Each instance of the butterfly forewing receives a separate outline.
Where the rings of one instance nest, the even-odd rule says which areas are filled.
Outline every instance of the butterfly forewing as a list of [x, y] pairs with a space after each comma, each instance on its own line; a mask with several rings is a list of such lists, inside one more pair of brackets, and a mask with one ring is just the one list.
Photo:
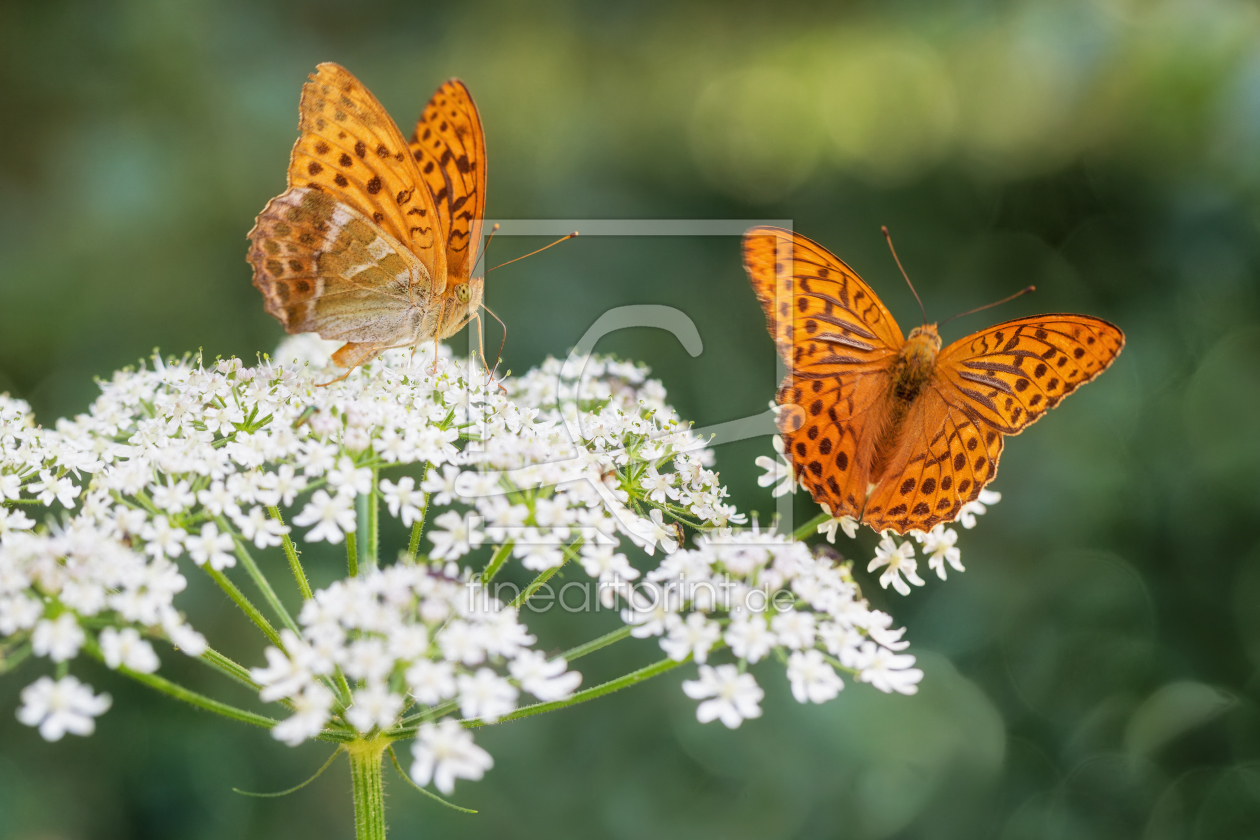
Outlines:
[[435, 207], [400, 131], [379, 102], [354, 76], [337, 64], [321, 63], [303, 88], [300, 109], [300, 136], [292, 152], [288, 174], [290, 187], [315, 186], [356, 209], [418, 256], [440, 289], [446, 275], [445, 249], [439, 245], [445, 240]]
[[890, 383], [889, 368], [903, 339], [898, 325], [871, 290], [851, 269], [817, 244], [800, 235], [777, 228], [762, 227], [749, 230], [744, 239], [744, 263], [765, 313], [770, 332], [789, 371], [776, 398], [782, 407], [778, 423], [798, 479], [836, 515], [858, 515], [866, 495], [868, 456], [880, 427], [878, 416]]
[[1008, 321], [955, 342], [944, 349], [938, 359], [937, 377], [942, 398], [961, 409], [974, 413], [978, 420], [1005, 434], [1015, 434], [1041, 417], [1065, 396], [1103, 372], [1119, 354], [1124, 344], [1124, 334], [1115, 326], [1098, 318], [1069, 314], [1050, 314]]
[[453, 79], [442, 85], [426, 105], [419, 119], [409, 148], [420, 174], [432, 197], [445, 238], [444, 246], [448, 272], [453, 282], [471, 277], [480, 241], [486, 194], [486, 158], [484, 136], [478, 111], [467, 89], [462, 82]]

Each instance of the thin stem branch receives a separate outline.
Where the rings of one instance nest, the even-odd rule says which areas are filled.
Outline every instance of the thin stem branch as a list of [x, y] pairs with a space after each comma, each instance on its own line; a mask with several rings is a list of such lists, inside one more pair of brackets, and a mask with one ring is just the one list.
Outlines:
[[497, 548], [481, 574], [479, 579], [482, 584], [488, 584], [500, 570], [509, 557], [514, 544], [514, 540], [508, 540]]
[[460, 807], [440, 797], [415, 783], [402, 767], [391, 744], [387, 749], [388, 754], [395, 769], [404, 780], [419, 792], [447, 807], [462, 813], [473, 814], [479, 813], [475, 810]]
[[[419, 516], [414, 522], [410, 538], [408, 552], [408, 561], [414, 563], [418, 555], [420, 540], [424, 530], [430, 499], [430, 494], [424, 493]], [[420, 483], [423, 484], [426, 479], [431, 465], [427, 461], [423, 469]]]
[[[282, 536], [282, 546], [304, 600], [311, 600], [313, 594], [301, 563], [295, 545], [287, 533]], [[270, 506], [268, 510], [270, 515], [276, 520], [283, 524], [284, 520], [277, 506]]]
[[366, 572], [375, 567], [375, 559], [372, 553], [371, 518], [372, 497], [370, 493], [357, 495], [355, 500], [356, 518], [356, 537], [357, 571]]
[[[564, 700], [539, 703], [519, 708], [499, 718], [498, 723], [519, 719], [587, 702], [640, 683], [666, 672], [691, 660], [689, 656], [681, 661], [665, 659], [597, 686], [576, 693]], [[415, 737], [420, 724], [411, 717], [402, 725], [390, 730], [385, 734], [392, 739], [401, 740]], [[467, 729], [487, 725], [482, 719], [468, 719], [461, 722]], [[442, 707], [438, 707], [433, 710], [438, 711]]]
[[525, 603], [552, 577], [570, 560], [576, 557], [576, 548], [581, 545], [583, 538], [579, 537], [572, 544], [561, 548], [565, 558], [560, 565], [547, 569], [540, 573], [510, 605], [513, 608], [518, 608]]
[[217, 651], [209, 648], [203, 653], [197, 659], [244, 686], [256, 691], [260, 690], [260, 685], [253, 680], [247, 669]]
[[307, 786], [321, 775], [334, 761], [344, 748], [339, 746], [321, 767], [309, 778], [297, 785], [287, 790], [273, 793], [263, 793], [253, 792], [232, 788], [233, 792], [250, 797], [261, 798], [277, 798], [289, 795]]
[[618, 629], [564, 652], [558, 657], [570, 662], [578, 658], [589, 654], [630, 636], [634, 626], [627, 625]]
[[372, 472], [372, 488], [369, 495], [368, 510], [367, 559], [371, 568], [376, 568], [379, 564], [379, 513], [380, 501], [379, 478], [379, 468], [373, 467]]
[[[691, 660], [689, 655], [686, 659], [679, 661], [668, 658], [597, 686], [576, 693], [564, 700], [539, 703], [519, 708], [499, 718], [497, 722], [505, 722], [565, 708], [589, 701], [638, 684], [668, 671]], [[480, 718], [460, 721], [466, 728], [473, 728], [488, 725]]]
[[[154, 674], [140, 673], [124, 666], [115, 669], [120, 673], [152, 688], [201, 709], [235, 720], [263, 728], [270, 729], [279, 722], [274, 719], [238, 708], [193, 691]], [[92, 640], [85, 645], [85, 650], [94, 658], [104, 663], [104, 658], [99, 646]]]
[[220, 571], [207, 564], [202, 567], [206, 572], [220, 587], [278, 648], [284, 650], [284, 645], [277, 632], [262, 614], [236, 586]]
[[297, 624], [282, 603], [270, 583], [260, 570], [241, 537], [222, 516], [216, 518], [217, 523], [221, 529], [231, 534], [234, 542], [236, 555], [252, 579], [275, 614], [287, 628], [300, 635], [300, 631]]

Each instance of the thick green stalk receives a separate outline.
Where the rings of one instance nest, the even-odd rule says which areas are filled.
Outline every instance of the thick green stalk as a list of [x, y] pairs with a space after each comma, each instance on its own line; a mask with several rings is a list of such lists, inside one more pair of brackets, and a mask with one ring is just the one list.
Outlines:
[[357, 541], [355, 532], [348, 532], [345, 539], [347, 551], [348, 575], [354, 578], [358, 573], [358, 556], [356, 543]]
[[350, 757], [355, 816], [356, 840], [386, 840], [386, 827], [384, 817], [383, 776], [383, 755], [390, 741], [382, 736], [371, 739], [361, 739], [348, 743], [344, 748]]
[[[294, 544], [288, 534], [283, 534], [282, 539], [282, 545], [304, 600], [311, 600], [313, 594]], [[282, 524], [284, 520], [277, 506], [272, 506], [268, 508], [270, 515]]]

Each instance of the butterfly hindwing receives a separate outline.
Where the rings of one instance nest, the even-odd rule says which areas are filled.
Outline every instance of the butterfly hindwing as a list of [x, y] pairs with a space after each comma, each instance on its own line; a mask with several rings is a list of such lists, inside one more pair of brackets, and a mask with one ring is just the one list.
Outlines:
[[248, 258], [255, 270], [254, 284], [263, 292], [266, 311], [281, 321], [288, 333], [315, 332], [325, 338], [390, 346], [406, 342], [420, 326], [427, 313], [427, 292], [431, 284], [426, 267], [404, 246], [354, 208], [313, 187], [299, 187], [288, 190], [267, 204], [250, 235]]
[[901, 534], [912, 529], [926, 532], [939, 523], [956, 519], [963, 505], [977, 498], [980, 491], [995, 476], [1004, 436], [977, 418], [945, 402], [937, 391], [929, 390], [918, 399], [906, 418], [903, 444], [869, 499], [863, 520], [876, 530], [892, 529]]

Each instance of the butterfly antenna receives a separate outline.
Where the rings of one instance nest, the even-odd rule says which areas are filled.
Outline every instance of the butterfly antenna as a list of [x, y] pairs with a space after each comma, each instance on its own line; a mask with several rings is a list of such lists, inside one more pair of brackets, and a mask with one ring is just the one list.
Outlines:
[[487, 253], [489, 246], [501, 225], [497, 222], [493, 224], [490, 235], [487, 237], [476, 262], [479, 263], [483, 263]]
[[923, 317], [924, 324], [928, 323], [924, 306], [917, 292], [900, 261], [893, 245], [890, 234], [886, 226], [881, 226], [881, 230], [887, 241], [891, 252], [897, 265], [907, 282], [920, 306]]
[[487, 274], [492, 271], [518, 261], [534, 255], [567, 240], [578, 236], [579, 232], [575, 231], [541, 248], [522, 256], [508, 261], [486, 271]]
[[506, 338], [507, 328], [504, 322], [491, 310], [487, 307], [483, 303], [481, 307], [500, 324], [503, 330], [503, 334], [500, 347], [496, 355], [496, 361], [494, 367], [491, 371], [491, 378], [497, 372], [497, 368], [501, 360], [501, 354], [506, 342]]
[[941, 322], [941, 326], [957, 318], [976, 313], [1008, 302], [1028, 293], [1035, 291], [1035, 285], [1030, 285], [1025, 288], [1009, 296], [998, 301], [963, 312], [950, 317]]

